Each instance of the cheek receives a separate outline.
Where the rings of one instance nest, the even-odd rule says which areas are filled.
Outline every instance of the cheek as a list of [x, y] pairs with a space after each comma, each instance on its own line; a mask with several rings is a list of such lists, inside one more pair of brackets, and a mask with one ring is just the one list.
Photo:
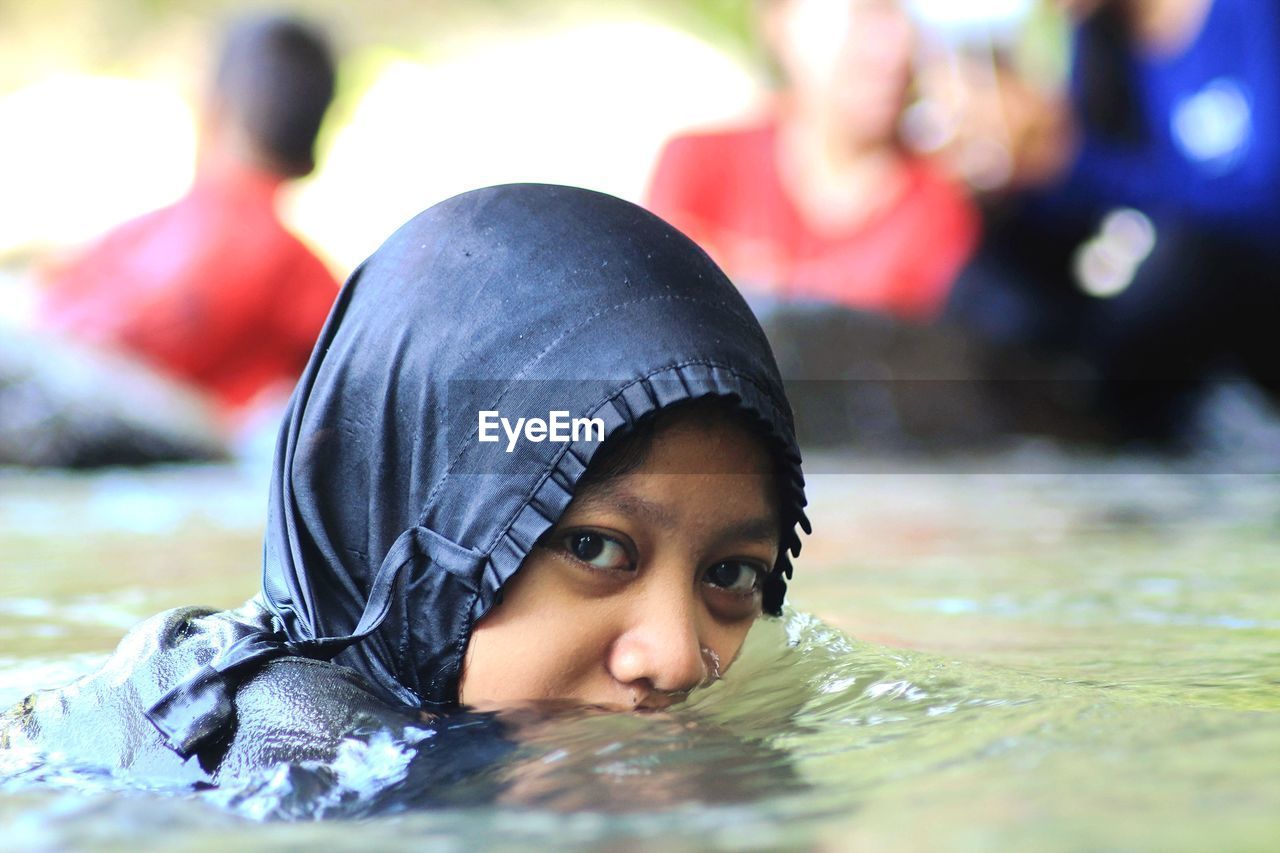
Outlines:
[[532, 700], [570, 698], [579, 692], [579, 685], [592, 667], [590, 647], [579, 633], [564, 631], [562, 626], [553, 626], [520, 620], [498, 627], [479, 624], [472, 634], [458, 696], [464, 704], [476, 706], [494, 703], [508, 703]]
[[586, 696], [603, 670], [604, 651], [608, 646], [607, 625], [596, 608], [582, 607], [558, 594], [552, 585], [537, 582], [530, 572], [529, 583], [510, 587], [504, 603], [493, 611], [472, 630], [459, 691], [459, 700], [468, 705], [505, 704], [544, 699], [572, 699]]
[[712, 669], [712, 675], [716, 678], [723, 676], [740, 653], [753, 622], [747, 622], [743, 624], [736, 624], [717, 628], [707, 632], [707, 640], [703, 646], [704, 656], [709, 657], [708, 664]]

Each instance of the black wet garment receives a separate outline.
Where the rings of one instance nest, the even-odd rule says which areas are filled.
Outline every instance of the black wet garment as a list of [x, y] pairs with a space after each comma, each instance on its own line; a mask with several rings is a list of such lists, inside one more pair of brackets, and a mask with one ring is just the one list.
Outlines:
[[218, 612], [199, 607], [185, 607], [160, 613], [132, 629], [101, 669], [59, 689], [36, 692], [0, 716], [0, 751], [18, 745], [33, 745], [46, 754], [58, 754], [76, 766], [121, 769], [151, 784], [189, 785], [245, 778], [254, 772], [284, 763], [325, 765], [335, 759], [345, 740], [376, 731], [398, 737], [406, 731], [437, 727], [421, 713], [379, 700], [359, 673], [332, 663], [293, 656], [276, 657], [238, 683], [233, 702], [236, 724], [203, 744], [193, 760], [185, 762], [163, 743], [157, 731], [141, 713], [191, 673], [239, 639], [271, 630], [271, 614], [255, 600], [240, 608]]
[[470, 633], [537, 541], [560, 518], [601, 441], [590, 429], [564, 441], [481, 441], [479, 412], [492, 410], [505, 418], [548, 418], [553, 411], [601, 421], [608, 436], [671, 404], [707, 396], [728, 397], [769, 437], [779, 463], [784, 550], [764, 588], [766, 612], [778, 613], [804, 518], [803, 484], [792, 419], [772, 354], [759, 325], [733, 286], [704, 253], [678, 231], [635, 205], [596, 192], [544, 185], [511, 185], [478, 190], [441, 203], [402, 226], [346, 283], [290, 403], [277, 445], [264, 554], [263, 597], [274, 618], [268, 628], [241, 637], [153, 706], [148, 715], [178, 753], [189, 756], [233, 727], [235, 686], [268, 661], [286, 655], [332, 659], [357, 671], [384, 702], [437, 710], [455, 705], [463, 657]]

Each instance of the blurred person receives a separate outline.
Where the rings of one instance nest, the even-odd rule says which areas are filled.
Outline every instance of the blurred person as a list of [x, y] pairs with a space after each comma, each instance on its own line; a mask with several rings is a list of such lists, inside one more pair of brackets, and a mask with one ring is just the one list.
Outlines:
[[926, 88], [955, 113], [954, 136], [948, 154], [963, 164], [966, 152], [1003, 146], [1008, 153], [1007, 198], [990, 225], [983, 248], [956, 288], [949, 311], [952, 317], [996, 342], [1082, 356], [1098, 377], [1097, 403], [1121, 439], [1180, 443], [1185, 437], [1204, 377], [1219, 367], [1242, 370], [1273, 393], [1280, 391], [1280, 353], [1271, 331], [1280, 302], [1280, 7], [1248, 0], [1079, 0], [1061, 3], [1073, 20], [1071, 80], [1066, 92], [1041, 91], [1004, 69], [945, 71], [954, 84]]
[[827, 302], [919, 321], [934, 319], [944, 304], [953, 278], [969, 255], [977, 237], [978, 217], [960, 186], [929, 162], [909, 154], [899, 141], [898, 126], [911, 87], [915, 34], [911, 20], [896, 0], [760, 0], [756, 19], [766, 47], [784, 82], [762, 119], [732, 129], [686, 134], [670, 141], [659, 158], [648, 195], [648, 206], [702, 244], [748, 296]]
[[129, 354], [207, 394], [230, 423], [274, 397], [282, 397], [302, 369], [337, 292], [337, 282], [321, 260], [282, 224], [275, 208], [278, 191], [284, 182], [310, 174], [314, 167], [314, 142], [335, 87], [335, 63], [326, 40], [309, 25], [289, 17], [259, 16], [238, 20], [228, 29], [201, 112], [197, 175], [188, 193], [176, 203], [119, 226], [70, 262], [50, 270], [38, 315], [42, 326], [83, 342]]

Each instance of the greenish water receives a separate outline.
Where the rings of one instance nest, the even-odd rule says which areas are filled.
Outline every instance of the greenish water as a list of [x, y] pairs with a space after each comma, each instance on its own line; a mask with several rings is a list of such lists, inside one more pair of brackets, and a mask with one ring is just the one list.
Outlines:
[[[1019, 457], [972, 463], [857, 464], [832, 457], [810, 464], [815, 534], [799, 562], [787, 618], [757, 625], [747, 651], [725, 680], [674, 713], [641, 717], [572, 714], [514, 717], [521, 747], [498, 767], [503, 793], [453, 806], [318, 822], [261, 820], [305, 812], [318, 783], [313, 768], [251, 780], [235, 791], [158, 792], [111, 774], [28, 756], [0, 756], [0, 846], [33, 848], [166, 846], [194, 850], [319, 845], [336, 849], [523, 847], [532, 842], [572, 847], [914, 849], [1275, 849], [1280, 828], [1280, 477], [1189, 473], [1138, 462], [1065, 461], [1032, 475]], [[265, 486], [253, 472], [212, 468], [74, 476], [0, 473], [0, 705], [91, 669], [137, 619], [177, 604], [236, 605], [254, 589]], [[331, 815], [359, 815], [370, 791], [395, 789], [413, 745], [373, 743], [322, 788]]]

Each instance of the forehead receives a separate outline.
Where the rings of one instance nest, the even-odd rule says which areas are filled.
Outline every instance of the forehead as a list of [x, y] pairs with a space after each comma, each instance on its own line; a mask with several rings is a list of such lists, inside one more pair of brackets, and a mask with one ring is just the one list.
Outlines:
[[580, 492], [574, 502], [581, 508], [606, 508], [640, 516], [668, 528], [682, 523], [715, 524], [738, 521], [745, 517], [768, 518], [776, 523], [778, 510], [773, 459], [765, 441], [736, 419], [725, 417], [686, 418], [656, 431], [642, 463], [629, 472], [589, 486]]
[[739, 419], [719, 412], [699, 418], [692, 413], [655, 434], [647, 463], [640, 469], [656, 474], [705, 474], [735, 476], [772, 474], [773, 460], [765, 441]]

